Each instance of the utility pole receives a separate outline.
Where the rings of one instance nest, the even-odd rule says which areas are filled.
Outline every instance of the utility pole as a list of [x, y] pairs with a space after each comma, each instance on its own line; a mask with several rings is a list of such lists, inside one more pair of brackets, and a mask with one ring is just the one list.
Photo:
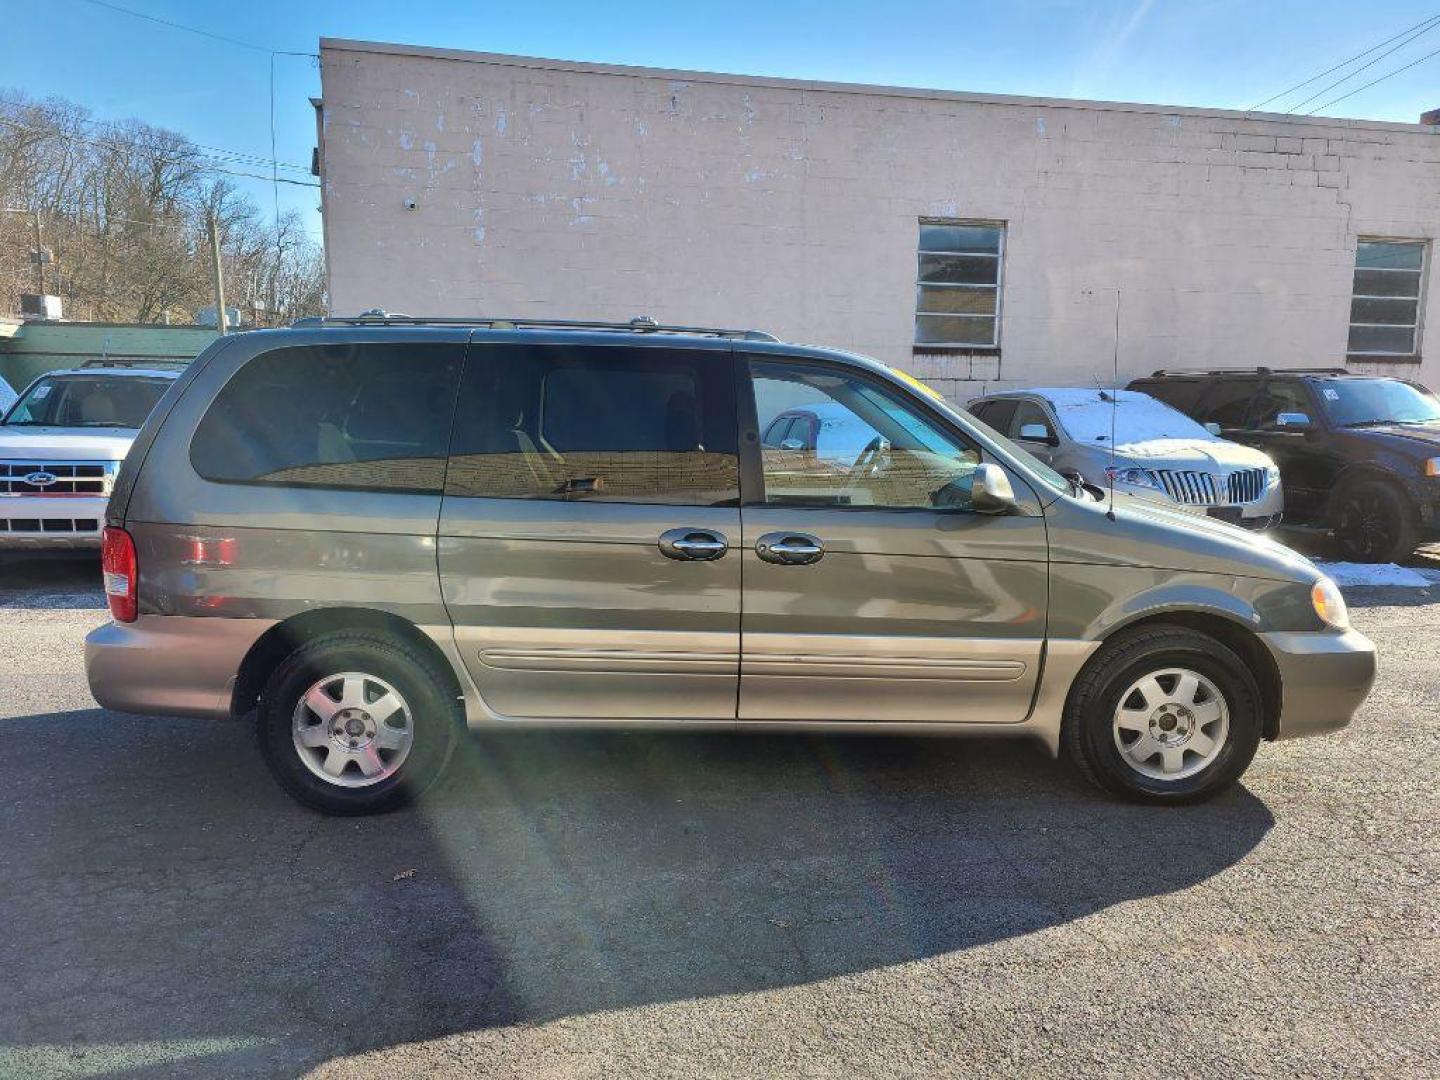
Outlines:
[[223, 273], [221, 263], [217, 220], [213, 210], [208, 216], [217, 319], [217, 327], [219, 334], [223, 336], [227, 333], [227, 321], [224, 292]]
[[45, 252], [42, 240], [42, 226], [41, 217], [38, 207], [33, 212], [33, 226], [35, 242], [35, 260], [38, 278], [38, 293], [42, 296], [46, 295], [45, 267]]

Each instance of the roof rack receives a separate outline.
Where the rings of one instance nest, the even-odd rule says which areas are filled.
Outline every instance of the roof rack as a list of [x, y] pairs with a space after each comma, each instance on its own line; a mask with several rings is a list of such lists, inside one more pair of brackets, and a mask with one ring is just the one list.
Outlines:
[[185, 367], [190, 361], [178, 358], [152, 357], [94, 357], [86, 360], [78, 366], [82, 369], [113, 368], [164, 369]]
[[1281, 374], [1352, 374], [1348, 369], [1341, 367], [1293, 367], [1273, 368], [1266, 366], [1254, 367], [1173, 369], [1158, 369], [1152, 372], [1152, 377], [1229, 374], [1256, 374], [1260, 375]]
[[695, 335], [756, 341], [779, 342], [778, 338], [770, 333], [753, 329], [730, 329], [661, 324], [650, 316], [638, 316], [626, 322], [616, 322], [519, 317], [491, 317], [413, 316], [372, 309], [353, 316], [308, 317], [296, 320], [292, 325], [298, 328], [332, 326], [419, 326], [426, 325], [449, 326], [475, 326], [498, 330], [531, 329], [593, 330]]

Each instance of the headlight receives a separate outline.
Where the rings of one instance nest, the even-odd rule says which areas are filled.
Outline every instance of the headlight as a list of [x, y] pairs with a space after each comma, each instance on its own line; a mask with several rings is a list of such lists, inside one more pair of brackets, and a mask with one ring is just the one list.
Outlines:
[[1440, 477], [1440, 458], [1432, 458], [1423, 462], [1422, 467], [1422, 471], [1426, 476], [1433, 477]]
[[1271, 464], [1266, 467], [1265, 474], [1265, 483], [1267, 487], [1272, 487], [1279, 483], [1280, 479], [1280, 471], [1276, 465]]
[[1346, 629], [1350, 625], [1346, 605], [1340, 590], [1330, 578], [1323, 575], [1316, 580], [1311, 590], [1311, 602], [1316, 613], [1323, 622], [1337, 629]]
[[1133, 486], [1153, 488], [1159, 490], [1159, 486], [1152, 474], [1143, 469], [1131, 467], [1107, 467], [1105, 471], [1108, 478], [1113, 483]]

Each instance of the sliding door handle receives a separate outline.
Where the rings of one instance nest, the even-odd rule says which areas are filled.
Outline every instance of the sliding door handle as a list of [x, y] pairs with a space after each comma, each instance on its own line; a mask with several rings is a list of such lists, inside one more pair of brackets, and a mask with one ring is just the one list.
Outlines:
[[686, 528], [669, 529], [658, 538], [659, 551], [668, 558], [685, 561], [711, 561], [721, 558], [728, 550], [728, 541], [723, 534], [710, 530]]
[[792, 565], [807, 565], [819, 561], [825, 553], [824, 544], [814, 535], [800, 533], [773, 532], [762, 535], [756, 542], [755, 551], [762, 560], [775, 564]]

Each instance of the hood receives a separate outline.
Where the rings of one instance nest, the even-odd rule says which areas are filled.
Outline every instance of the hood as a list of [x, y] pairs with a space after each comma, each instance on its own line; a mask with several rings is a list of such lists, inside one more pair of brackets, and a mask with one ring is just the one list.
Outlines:
[[1254, 448], [1221, 439], [1184, 439], [1166, 438], [1116, 446], [1117, 462], [1143, 468], [1165, 468], [1213, 472], [1219, 469], [1264, 468], [1273, 464], [1268, 455]]
[[[1086, 561], [1310, 583], [1321, 573], [1308, 558], [1269, 538], [1208, 517], [1196, 515], [1152, 500], [1133, 497], [1116, 497], [1115, 504], [1116, 523], [1105, 521], [1106, 502], [1076, 504], [1062, 497], [1058, 502], [1079, 512], [1064, 512], [1065, 525], [1052, 534], [1052, 543], [1058, 542], [1061, 561]], [[1065, 548], [1078, 544], [1083, 554], [1067, 553]]]
[[1440, 425], [1400, 424], [1385, 424], [1341, 429], [1345, 435], [1366, 439], [1374, 439], [1378, 436], [1387, 441], [1400, 439], [1413, 445], [1417, 451], [1427, 448], [1440, 448]]
[[0, 425], [0, 458], [57, 461], [82, 460], [123, 460], [138, 432], [128, 428], [74, 428], [39, 426], [20, 426]]

